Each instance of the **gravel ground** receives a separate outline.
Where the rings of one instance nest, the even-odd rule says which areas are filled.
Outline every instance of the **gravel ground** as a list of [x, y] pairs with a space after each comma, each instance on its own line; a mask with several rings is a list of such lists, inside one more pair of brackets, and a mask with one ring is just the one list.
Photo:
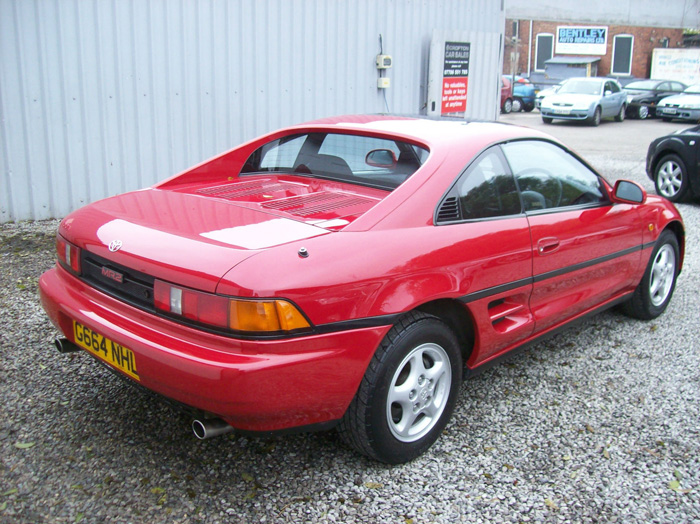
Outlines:
[[[452, 423], [429, 453], [408, 464], [392, 468], [369, 461], [345, 448], [334, 432], [260, 439], [232, 435], [198, 442], [189, 430], [189, 419], [145, 392], [132, 389], [85, 354], [60, 355], [50, 346], [56, 332], [39, 307], [37, 277], [52, 265], [55, 221], [0, 225], [0, 309], [5, 328], [0, 335], [0, 522], [281, 522], [452, 523], [456, 522], [687, 523], [700, 521], [700, 344], [697, 335], [700, 306], [700, 205], [679, 205], [688, 231], [685, 266], [668, 311], [655, 322], [630, 320], [616, 310], [605, 312], [464, 383]], [[604, 153], [589, 159], [613, 178], [624, 175], [652, 188], [643, 175], [643, 159], [615, 165]]]

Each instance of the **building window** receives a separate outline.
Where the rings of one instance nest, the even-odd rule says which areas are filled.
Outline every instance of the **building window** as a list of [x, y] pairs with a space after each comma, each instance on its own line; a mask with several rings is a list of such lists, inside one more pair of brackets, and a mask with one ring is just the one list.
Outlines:
[[614, 75], [631, 75], [634, 36], [630, 35], [617, 35], [614, 37], [613, 48], [613, 56], [611, 73]]
[[545, 62], [553, 57], [554, 34], [546, 34], [542, 33], [537, 35], [536, 40], [536, 49], [535, 56], [536, 54], [535, 71], [540, 71], [540, 72], [545, 70]]

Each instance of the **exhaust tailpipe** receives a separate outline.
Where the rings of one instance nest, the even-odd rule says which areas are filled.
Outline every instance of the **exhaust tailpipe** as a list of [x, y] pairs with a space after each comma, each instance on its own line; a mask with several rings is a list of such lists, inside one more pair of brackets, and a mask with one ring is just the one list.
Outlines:
[[80, 348], [72, 342], [65, 338], [55, 338], [54, 344], [58, 351], [63, 354], [68, 353], [80, 351]]
[[195, 419], [192, 423], [192, 428], [195, 435], [199, 439], [203, 440], [228, 433], [235, 429], [223, 420], [218, 418], [213, 418], [211, 419], [199, 420]]

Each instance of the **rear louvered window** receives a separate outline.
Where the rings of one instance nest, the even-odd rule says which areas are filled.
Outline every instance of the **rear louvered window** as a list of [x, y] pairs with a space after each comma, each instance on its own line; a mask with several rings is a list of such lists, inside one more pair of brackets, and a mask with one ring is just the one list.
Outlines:
[[459, 210], [459, 205], [457, 197], [450, 197], [445, 199], [438, 212], [437, 221], [441, 222], [459, 220], [461, 217]]

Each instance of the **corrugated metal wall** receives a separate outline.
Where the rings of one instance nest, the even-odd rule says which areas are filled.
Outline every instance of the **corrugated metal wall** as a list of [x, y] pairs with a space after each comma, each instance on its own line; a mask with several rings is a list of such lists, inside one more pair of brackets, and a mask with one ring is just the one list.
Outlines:
[[[333, 114], [386, 112], [415, 113], [424, 111], [430, 38], [434, 30], [502, 33], [504, 21], [503, 2], [491, 0], [354, 0], [350, 1], [298, 0], [0, 0], [0, 221], [58, 217], [99, 198], [147, 186], [248, 139], [281, 126]], [[385, 94], [376, 87], [378, 73], [374, 63], [381, 33], [385, 53], [394, 56], [390, 87]], [[495, 62], [487, 83], [496, 85], [500, 64]]]

